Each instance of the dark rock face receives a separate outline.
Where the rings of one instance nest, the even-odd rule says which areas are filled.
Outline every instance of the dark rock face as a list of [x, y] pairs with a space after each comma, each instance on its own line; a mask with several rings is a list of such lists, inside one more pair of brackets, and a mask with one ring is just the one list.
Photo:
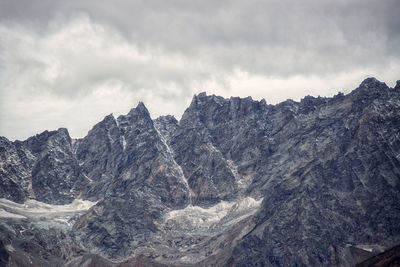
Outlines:
[[[136, 239], [146, 239], [157, 230], [153, 220], [159, 220], [165, 209], [183, 207], [189, 203], [189, 189], [176, 168], [176, 164], [170, 156], [155, 127], [146, 108], [141, 102], [136, 109], [132, 109], [127, 115], [118, 118], [120, 130], [115, 132], [121, 134], [116, 136], [115, 140], [121, 140], [122, 135], [125, 144], [116, 148], [120, 150], [118, 161], [108, 169], [115, 167], [115, 179], [111, 179], [106, 188], [104, 198], [97, 205], [78, 221], [75, 227], [81, 233], [81, 240], [88, 246], [92, 247], [105, 255], [113, 257], [129, 256], [133, 248], [141, 244]], [[94, 158], [102, 158], [95, 155]], [[96, 127], [90, 132], [95, 131]], [[137, 242], [132, 244], [133, 240]]]
[[123, 146], [123, 141], [121, 132], [117, 125], [117, 123], [112, 114], [111, 114], [103, 118], [105, 119], [93, 127], [89, 132], [87, 136], [80, 140], [77, 140], [75, 144], [76, 155], [84, 177], [86, 178], [87, 185], [87, 189], [85, 193], [86, 197], [95, 200], [99, 199], [99, 196], [104, 194], [108, 184], [112, 182], [112, 180], [118, 176], [118, 165], [122, 158]]
[[[282, 140], [276, 155], [272, 155], [270, 161], [277, 162], [284, 171], [270, 170], [269, 177], [276, 177], [269, 181], [257, 182], [263, 189], [263, 207], [254, 219], [258, 225], [234, 250], [230, 263], [239, 265], [251, 263], [256, 258], [273, 266], [316, 265], [345, 265], [341, 253], [346, 244], [376, 244], [400, 234], [400, 229], [395, 222], [400, 219], [399, 193], [400, 187], [399, 157], [400, 153], [398, 129], [400, 116], [399, 91], [391, 89], [374, 79], [367, 79], [352, 93], [339, 101], [332, 99], [320, 107], [310, 116], [295, 115], [295, 123], [286, 126], [286, 129], [273, 137]], [[290, 156], [283, 161], [278, 158], [285, 154]], [[331, 105], [330, 101], [336, 101], [335, 105]]]
[[19, 203], [23, 202], [26, 198], [27, 191], [22, 185], [26, 179], [30, 174], [25, 163], [21, 159], [19, 156], [19, 151], [17, 146], [8, 140], [4, 137], [0, 137], [0, 149], [1, 165], [0, 172], [0, 196], [14, 201]]
[[[117, 119], [110, 115], [94, 126], [84, 138], [72, 141], [66, 129], [43, 133], [22, 141], [9, 142], [5, 137], [0, 137], [0, 197], [21, 203], [28, 199], [54, 204], [67, 204], [78, 197], [98, 202], [84, 214], [71, 221], [74, 225], [61, 230], [54, 229], [53, 239], [69, 236], [65, 242], [60, 242], [49, 257], [51, 262], [76, 266], [90, 261], [107, 266], [117, 266], [116, 258], [122, 264], [178, 265], [281, 266], [350, 266], [379, 252], [368, 248], [390, 248], [400, 241], [400, 87], [391, 88], [371, 77], [362, 82], [358, 88], [346, 95], [340, 93], [332, 98], [306, 97], [299, 102], [288, 100], [276, 105], [268, 105], [264, 100], [255, 101], [250, 98], [224, 98], [203, 93], [195, 96], [179, 122], [172, 116], [163, 116], [153, 121], [143, 103]], [[16, 240], [24, 237], [12, 231], [8, 237], [2, 236], [0, 247], [15, 258], [6, 245], [13, 244], [17, 252], [24, 251]], [[42, 230], [35, 230], [42, 239], [41, 247], [53, 247]], [[18, 218], [12, 218], [6, 223], [15, 229]], [[35, 255], [41, 264], [45, 263], [40, 249]]]
[[6, 266], [7, 262], [8, 264], [9, 258], [9, 254], [6, 249], [2, 241], [0, 239], [0, 266]]
[[264, 101], [254, 101], [250, 98], [243, 99], [237, 98], [232, 98], [228, 100], [215, 96], [207, 96], [203, 93], [194, 97], [189, 107], [183, 115], [178, 127], [169, 138], [169, 143], [175, 154], [176, 161], [181, 166], [190, 186], [194, 193], [194, 203], [205, 204], [214, 203], [222, 199], [227, 200], [235, 198], [250, 181], [255, 172], [257, 161], [265, 159], [265, 153], [269, 153], [268, 149], [261, 147], [258, 139], [264, 136], [269, 129], [270, 124], [267, 116], [269, 108]]
[[35, 226], [32, 221], [22, 220], [17, 220], [14, 218], [3, 218], [0, 222], [0, 266], [62, 266], [67, 258], [83, 254], [83, 250], [80, 246], [74, 239], [72, 232], [66, 232], [62, 229], [52, 228], [45, 229]]
[[46, 131], [22, 142], [18, 141], [12, 143], [2, 137], [1, 141], [2, 167], [0, 174], [3, 178], [0, 182], [5, 185], [0, 190], [0, 194], [6, 198], [20, 203], [29, 198], [33, 198], [48, 203], [61, 204], [71, 202], [77, 195], [76, 187], [81, 188], [83, 184], [83, 178], [80, 174], [80, 169], [75, 155], [72, 150], [71, 139], [66, 129], [60, 128], [59, 130], [50, 132]]
[[[66, 129], [61, 128], [56, 132], [54, 132], [44, 140], [36, 140], [32, 141], [28, 139], [28, 143], [32, 146], [32, 150], [36, 155], [36, 162], [32, 170], [32, 188], [38, 201], [56, 204], [70, 203], [79, 193], [79, 188], [83, 186], [84, 179], [80, 174], [80, 169], [75, 156], [72, 151], [71, 140]], [[36, 147], [41, 146], [40, 150], [36, 151]]]

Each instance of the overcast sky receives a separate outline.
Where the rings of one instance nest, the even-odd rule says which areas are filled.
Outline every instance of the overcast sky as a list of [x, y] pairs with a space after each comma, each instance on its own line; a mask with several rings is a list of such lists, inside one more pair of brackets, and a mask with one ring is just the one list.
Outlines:
[[400, 76], [400, 2], [396, 0], [339, 0], [333, 1], [315, 0], [295, 1], [215, 0], [148, 0], [144, 1], [100, 0], [61, 1], [51, 0], [0, 0], [0, 135], [12, 140], [23, 139], [45, 130], [67, 127], [72, 137], [83, 137], [92, 126], [108, 114], [125, 114], [140, 101], [144, 102], [153, 118], [166, 114], [173, 114], [179, 119], [195, 93], [205, 91], [209, 94], [262, 98], [272, 104], [291, 98], [297, 101], [306, 95], [331, 96], [341, 91], [346, 93], [357, 87], [364, 78], [373, 76], [393, 87]]

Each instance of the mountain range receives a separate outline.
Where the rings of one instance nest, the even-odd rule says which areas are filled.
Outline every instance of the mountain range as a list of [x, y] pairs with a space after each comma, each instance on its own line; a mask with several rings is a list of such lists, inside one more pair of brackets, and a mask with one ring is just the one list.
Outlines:
[[374, 78], [368, 78], [349, 94], [339, 93], [332, 97], [305, 97], [299, 102], [288, 100], [275, 105], [247, 98], [232, 97], [228, 99], [204, 93], [196, 94], [179, 121], [168, 115], [153, 120], [143, 102], [117, 118], [110, 114], [92, 128], [85, 137], [78, 139], [71, 138], [66, 128], [41, 133], [22, 141], [12, 141], [0, 136], [0, 266], [353, 266], [400, 243], [400, 81], [392, 88]]

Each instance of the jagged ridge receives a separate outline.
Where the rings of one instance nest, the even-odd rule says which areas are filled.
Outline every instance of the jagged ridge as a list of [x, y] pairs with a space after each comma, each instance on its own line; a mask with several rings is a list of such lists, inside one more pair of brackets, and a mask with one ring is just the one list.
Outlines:
[[[0, 196], [21, 203], [30, 198], [53, 204], [66, 204], [78, 197], [99, 202], [84, 215], [76, 218], [71, 239], [79, 241], [82, 252], [68, 252], [68, 260], [87, 251], [115, 260], [131, 257], [150, 257], [153, 264], [164, 263], [169, 265], [190, 264], [293, 266], [312, 265], [351, 265], [376, 252], [355, 254], [353, 248], [361, 244], [388, 247], [399, 241], [400, 228], [396, 222], [400, 219], [400, 135], [400, 81], [392, 89], [372, 77], [362, 82], [359, 87], [348, 95], [339, 94], [331, 98], [307, 96], [299, 102], [289, 100], [276, 105], [268, 105], [264, 100], [254, 101], [250, 98], [224, 98], [203, 93], [195, 96], [179, 122], [171, 116], [161, 117], [153, 121], [142, 102], [126, 115], [115, 119], [112, 114], [93, 127], [85, 138], [74, 140], [70, 138], [66, 129], [43, 133], [23, 141], [10, 142], [4, 136], [0, 140]], [[178, 221], [168, 223], [164, 220], [169, 212], [195, 206], [214, 209], [224, 201], [240, 206], [241, 199], [263, 200], [261, 207], [246, 214], [228, 210], [209, 233], [198, 231], [189, 238], [187, 228]], [[14, 244], [21, 235], [10, 233], [8, 238], [0, 236], [4, 244]]]

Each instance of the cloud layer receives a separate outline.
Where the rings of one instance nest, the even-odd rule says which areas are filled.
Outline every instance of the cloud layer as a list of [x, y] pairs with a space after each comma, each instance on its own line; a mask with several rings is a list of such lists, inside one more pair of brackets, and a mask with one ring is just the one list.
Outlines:
[[399, 8], [395, 1], [337, 1], [330, 3], [323, 1], [244, 1], [118, 1], [111, 3], [107, 1], [15, 1], [4, 0], [0, 5], [0, 134], [12, 139], [22, 139], [46, 129], [67, 127], [73, 137], [83, 137], [92, 125], [111, 112], [117, 115], [126, 113], [140, 101], [145, 102], [153, 118], [163, 114], [172, 114], [179, 118], [195, 93], [202, 91], [227, 96], [251, 96], [257, 99], [265, 98], [271, 104], [290, 98], [298, 100], [306, 94], [328, 96], [340, 90], [346, 92], [355, 88], [365, 77], [374, 76], [392, 86], [400, 76], [400, 29]]

